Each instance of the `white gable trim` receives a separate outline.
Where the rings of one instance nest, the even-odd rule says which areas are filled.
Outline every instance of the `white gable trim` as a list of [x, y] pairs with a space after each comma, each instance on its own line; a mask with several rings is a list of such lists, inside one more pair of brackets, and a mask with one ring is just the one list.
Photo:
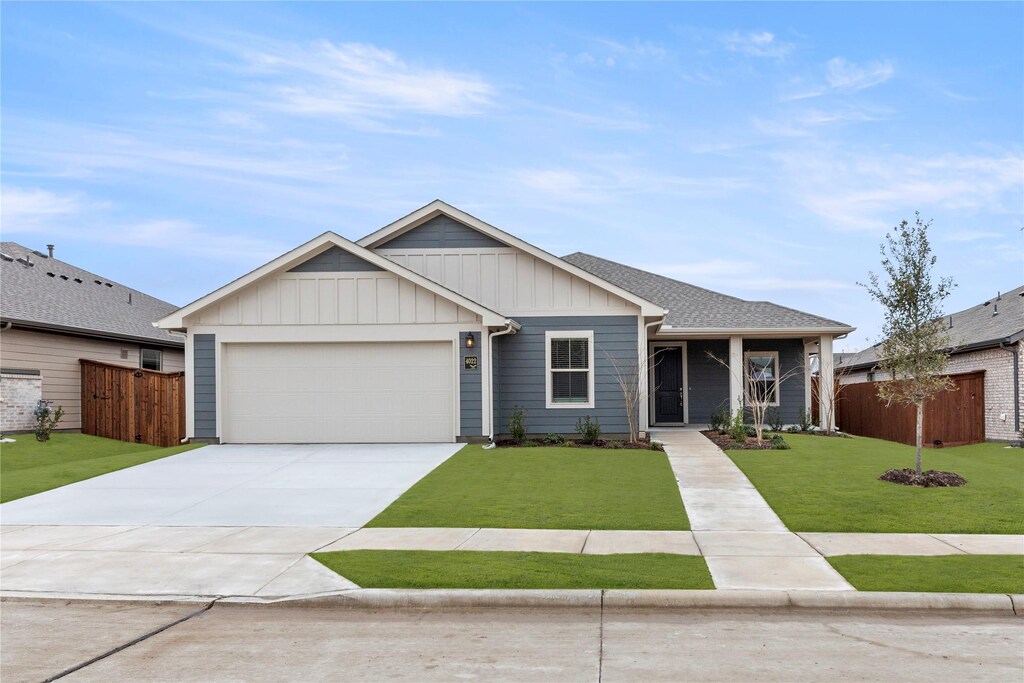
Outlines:
[[326, 232], [209, 294], [181, 308], [157, 322], [156, 326], [163, 329], [185, 329], [184, 318], [232, 295], [251, 284], [272, 274], [293, 268], [334, 245], [384, 270], [392, 273], [481, 316], [484, 326], [507, 326], [510, 322], [508, 318], [480, 304], [332, 232]]
[[665, 312], [664, 308], [638, 296], [567, 262], [448, 204], [440, 200], [435, 200], [425, 206], [357, 241], [357, 244], [368, 249], [373, 249], [391, 239], [410, 230], [439, 215], [443, 214], [503, 243], [516, 248], [540, 260], [548, 263], [568, 273], [638, 306], [643, 316], [663, 316]]

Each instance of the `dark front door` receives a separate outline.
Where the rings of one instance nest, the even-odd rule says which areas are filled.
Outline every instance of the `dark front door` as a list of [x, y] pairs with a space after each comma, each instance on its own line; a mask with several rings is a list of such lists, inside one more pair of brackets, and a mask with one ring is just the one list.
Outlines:
[[655, 419], [655, 423], [684, 423], [684, 397], [682, 356], [680, 347], [658, 348], [654, 357], [655, 363], [654, 377]]

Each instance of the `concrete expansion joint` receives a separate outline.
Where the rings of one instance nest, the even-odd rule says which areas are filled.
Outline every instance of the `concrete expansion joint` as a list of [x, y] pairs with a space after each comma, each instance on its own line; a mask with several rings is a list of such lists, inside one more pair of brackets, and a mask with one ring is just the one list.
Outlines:
[[66, 669], [46, 679], [43, 683], [49, 683], [67, 676], [147, 640], [159, 634], [205, 613], [211, 609], [221, 599], [217, 597], [210, 601], [203, 607], [171, 622], [150, 631], [142, 635], [72, 667]]

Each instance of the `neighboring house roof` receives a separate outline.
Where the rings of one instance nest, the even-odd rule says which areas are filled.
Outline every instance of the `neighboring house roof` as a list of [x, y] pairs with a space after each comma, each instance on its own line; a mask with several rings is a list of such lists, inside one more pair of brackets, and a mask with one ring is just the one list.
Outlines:
[[649, 300], [656, 302], [668, 311], [662, 330], [666, 332], [692, 331], [697, 332], [759, 331], [814, 332], [841, 334], [852, 332], [854, 328], [843, 323], [764, 301], [747, 301], [612, 261], [580, 252], [564, 256], [563, 260]]
[[[1002, 343], [1014, 343], [1024, 338], [1024, 286], [1020, 286], [997, 297], [945, 317], [951, 325], [948, 329], [953, 346], [950, 350], [952, 354], [963, 353], [998, 346]], [[841, 366], [850, 370], [869, 368], [877, 364], [879, 343], [842, 360]]]
[[335, 233], [328, 231], [241, 277], [160, 319], [158, 323], [163, 329], [184, 329], [184, 318], [210, 305], [271, 274], [298, 266], [307, 260], [332, 248], [337, 247], [382, 270], [389, 271], [465, 308], [481, 316], [483, 324], [491, 326], [508, 325], [519, 326], [503, 315], [432, 280], [416, 273], [374, 252], [348, 240]]
[[154, 327], [153, 323], [174, 310], [174, 305], [13, 242], [1, 242], [0, 251], [4, 256], [0, 262], [0, 319], [18, 326], [108, 338], [126, 339], [163, 346], [183, 347], [184, 340]]
[[435, 200], [400, 219], [358, 240], [357, 244], [368, 249], [374, 249], [437, 216], [443, 214], [497, 241], [520, 250], [618, 296], [638, 306], [644, 316], [659, 317], [664, 314], [663, 307], [635, 292], [599, 276], [585, 269], [557, 257], [543, 250], [438, 199]]

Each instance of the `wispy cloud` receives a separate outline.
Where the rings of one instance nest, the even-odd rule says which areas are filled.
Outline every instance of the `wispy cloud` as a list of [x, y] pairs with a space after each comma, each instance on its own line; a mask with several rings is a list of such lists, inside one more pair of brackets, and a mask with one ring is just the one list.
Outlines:
[[333, 43], [327, 40], [320, 40], [308, 45], [278, 44], [261, 50], [244, 52], [244, 56], [256, 77], [264, 83], [268, 106], [292, 113], [314, 116], [391, 116], [399, 111], [451, 117], [462, 117], [478, 114], [492, 104], [496, 88], [479, 76], [438, 67], [411, 64], [392, 51], [364, 43]]
[[87, 201], [80, 193], [61, 194], [38, 188], [22, 188], [5, 183], [0, 190], [0, 214], [5, 232], [33, 232], [44, 231], [53, 221], [79, 214], [84, 211], [99, 207]]
[[513, 184], [546, 197], [571, 202], [595, 202], [604, 203], [620, 197], [648, 194], [661, 194], [679, 197], [722, 197], [749, 186], [749, 181], [736, 177], [691, 177], [653, 171], [630, 165], [617, 157], [612, 159], [598, 158], [586, 160], [586, 170], [576, 170], [569, 168], [524, 168], [512, 170], [510, 177]]
[[843, 91], [857, 91], [873, 87], [890, 79], [894, 75], [895, 70], [891, 62], [887, 61], [872, 62], [861, 65], [852, 63], [841, 57], [835, 57], [826, 64], [826, 80], [831, 88]]
[[945, 240], [949, 242], [959, 243], [963, 243], [1000, 238], [1004, 238], [1006, 234], [997, 232], [987, 231], [966, 230], [956, 232], [946, 236]]
[[766, 31], [756, 32], [741, 32], [735, 31], [722, 36], [722, 42], [727, 50], [761, 58], [783, 59], [793, 51], [795, 46], [791, 43], [777, 40], [774, 34]]

